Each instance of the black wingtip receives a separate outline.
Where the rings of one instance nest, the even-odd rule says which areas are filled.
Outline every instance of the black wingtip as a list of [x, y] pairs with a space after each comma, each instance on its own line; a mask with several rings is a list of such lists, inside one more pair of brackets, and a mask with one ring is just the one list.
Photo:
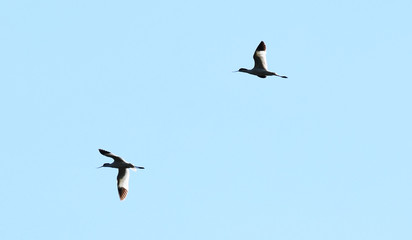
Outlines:
[[118, 189], [119, 197], [121, 201], [125, 199], [127, 195], [128, 191], [128, 190], [122, 187], [121, 187], [119, 188]]
[[104, 155], [109, 153], [111, 153], [107, 151], [102, 149], [98, 149], [100, 153]]
[[266, 46], [264, 42], [262, 41], [261, 41], [256, 50], [257, 51], [265, 51], [266, 50]]

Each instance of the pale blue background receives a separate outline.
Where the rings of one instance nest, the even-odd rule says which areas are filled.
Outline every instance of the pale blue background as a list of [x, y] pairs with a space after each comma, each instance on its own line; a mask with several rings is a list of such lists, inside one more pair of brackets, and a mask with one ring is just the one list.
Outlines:
[[[411, 115], [412, 1], [214, 1], [6, 1], [0, 1], [0, 39], [1, 169], [0, 186], [1, 192], [0, 239], [143, 239], [151, 240], [234, 239], [238, 240], [263, 239], [351, 239], [412, 239]], [[120, 203], [116, 189], [116, 169], [95, 169], [110, 160], [99, 154], [98, 148], [103, 148], [147, 169], [131, 174], [129, 195]], [[241, 67], [253, 67], [252, 53], [262, 39], [267, 44], [268, 69], [287, 75], [290, 79], [272, 78], [261, 79], [251, 75], [231, 72]]]

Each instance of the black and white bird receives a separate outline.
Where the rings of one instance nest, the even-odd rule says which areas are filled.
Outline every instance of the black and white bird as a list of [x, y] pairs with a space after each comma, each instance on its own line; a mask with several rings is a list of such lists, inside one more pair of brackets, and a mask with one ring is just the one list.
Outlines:
[[126, 197], [128, 192], [129, 186], [128, 188], [129, 180], [129, 168], [134, 171], [138, 169], [144, 169], [144, 167], [136, 166], [123, 160], [121, 157], [115, 155], [108, 151], [99, 148], [99, 152], [103, 155], [107, 157], [113, 158], [114, 162], [112, 163], [105, 163], [100, 167], [98, 168], [105, 167], [118, 168], [117, 182], [117, 186], [120, 199], [120, 200], [124, 200]]
[[266, 76], [277, 76], [283, 78], [287, 78], [287, 76], [278, 75], [277, 73], [268, 71], [267, 67], [266, 56], [266, 46], [265, 44], [262, 40], [256, 49], [253, 56], [254, 62], [255, 63], [253, 69], [249, 70], [250, 69], [241, 68], [237, 71], [239, 72], [243, 72], [255, 75], [261, 78], [266, 78]]

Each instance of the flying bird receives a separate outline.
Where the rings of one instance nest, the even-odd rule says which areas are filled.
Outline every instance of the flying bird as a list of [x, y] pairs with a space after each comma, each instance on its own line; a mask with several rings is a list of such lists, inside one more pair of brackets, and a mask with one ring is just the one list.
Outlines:
[[267, 69], [266, 54], [266, 46], [265, 44], [262, 40], [256, 49], [253, 56], [254, 62], [255, 63], [253, 69], [249, 70], [250, 69], [241, 68], [237, 71], [239, 72], [243, 72], [255, 75], [261, 78], [266, 78], [266, 76], [277, 76], [283, 78], [287, 78], [287, 76], [278, 75], [277, 73], [268, 71]]
[[117, 182], [117, 186], [120, 199], [120, 200], [124, 200], [126, 197], [128, 192], [129, 174], [129, 168], [134, 171], [136, 171], [136, 169], [144, 169], [144, 167], [136, 166], [123, 160], [121, 157], [115, 155], [108, 151], [99, 148], [99, 152], [103, 155], [107, 157], [113, 158], [114, 162], [112, 163], [105, 163], [100, 167], [98, 168], [105, 167], [118, 168]]

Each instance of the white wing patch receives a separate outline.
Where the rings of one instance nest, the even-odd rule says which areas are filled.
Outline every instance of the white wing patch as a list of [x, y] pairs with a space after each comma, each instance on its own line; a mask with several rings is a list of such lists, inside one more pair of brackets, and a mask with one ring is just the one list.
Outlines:
[[256, 70], [258, 69], [262, 69], [267, 70], [266, 55], [266, 51], [256, 51], [253, 57], [255, 62], [254, 68], [252, 68]]

